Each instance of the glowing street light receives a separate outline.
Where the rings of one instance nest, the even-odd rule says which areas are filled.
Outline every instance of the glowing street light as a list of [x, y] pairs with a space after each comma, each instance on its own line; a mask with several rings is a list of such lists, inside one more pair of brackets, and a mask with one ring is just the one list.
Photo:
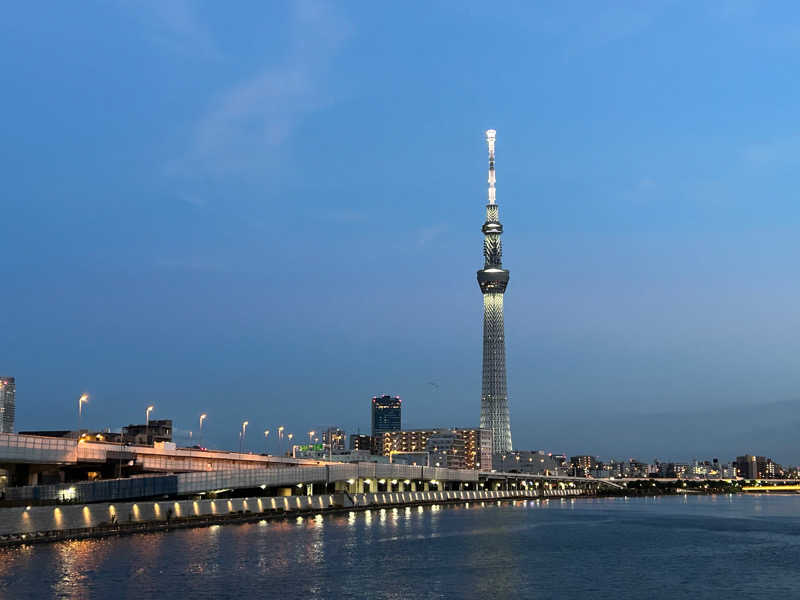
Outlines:
[[290, 432], [287, 436], [289, 442], [289, 446], [291, 449], [291, 442], [293, 438], [293, 434], [291, 433]]
[[283, 441], [283, 433], [285, 428], [284, 426], [280, 426], [277, 430], [278, 431], [279, 445], [278, 443], [279, 449], [279, 454], [282, 454], [283, 450], [282, 439]]
[[146, 410], [146, 442], [149, 446], [149, 423], [150, 413], [153, 411], [154, 407], [153, 405], [149, 405]]
[[316, 432], [312, 430], [308, 432], [309, 438], [309, 446], [310, 444], [311, 446], [313, 437]]
[[79, 430], [81, 429], [82, 421], [82, 408], [83, 404], [88, 402], [90, 396], [86, 393], [83, 393], [79, 398], [78, 402], [79, 414]]
[[204, 413], [200, 415], [199, 420], [199, 434], [198, 445], [202, 446], [202, 439], [203, 423], [206, 418], [208, 414]]
[[246, 429], [248, 424], [249, 424], [249, 421], [245, 420], [246, 421], [243, 421], [241, 430], [240, 435], [240, 453], [244, 452], [243, 451], [244, 446], [243, 446], [246, 433]]
[[270, 432], [270, 430], [266, 430], [264, 431], [265, 441], [265, 453], [268, 454], [267, 440]]

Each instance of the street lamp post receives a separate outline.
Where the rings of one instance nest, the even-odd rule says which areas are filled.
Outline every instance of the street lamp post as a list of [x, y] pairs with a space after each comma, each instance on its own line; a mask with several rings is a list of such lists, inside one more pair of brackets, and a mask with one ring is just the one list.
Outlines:
[[203, 425], [204, 421], [207, 417], [207, 414], [204, 413], [200, 415], [199, 422], [199, 433], [198, 446], [199, 444], [202, 448], [202, 437]]
[[150, 413], [153, 411], [154, 407], [153, 405], [149, 405], [146, 410], [146, 444], [149, 445], [149, 423]]
[[267, 442], [270, 431], [269, 430], [265, 430], [264, 432], [265, 440], [265, 454], [268, 454], [268, 447]]
[[83, 393], [79, 398], [78, 402], [79, 414], [79, 433], [82, 426], [82, 408], [83, 404], [88, 402], [89, 398], [89, 394]]
[[309, 446], [313, 445], [312, 444], [312, 439], [313, 437], [316, 432], [314, 431], [310, 431], [308, 432], [309, 438]]
[[246, 430], [248, 423], [250, 422], [245, 420], [242, 424], [242, 428], [240, 434], [240, 448], [239, 452], [241, 453], [243, 452], [245, 435], [246, 435]]
[[289, 446], [291, 449], [291, 443], [293, 436], [292, 432], [291, 434], [290, 432], [287, 436], [289, 442]]
[[285, 427], [283, 426], [279, 426], [277, 432], [278, 430], [279, 445], [278, 443], [279, 449], [279, 455], [281, 455], [282, 457], [283, 451], [283, 443], [282, 445], [283, 438], [283, 434]]

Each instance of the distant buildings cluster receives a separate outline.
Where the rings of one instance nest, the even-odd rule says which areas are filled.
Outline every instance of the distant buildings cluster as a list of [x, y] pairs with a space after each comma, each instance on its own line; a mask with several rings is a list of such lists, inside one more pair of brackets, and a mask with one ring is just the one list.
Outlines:
[[[354, 433], [349, 435], [342, 427], [332, 426], [321, 429], [317, 438], [309, 439], [309, 443], [291, 446], [290, 454], [296, 457], [347, 462], [376, 462], [515, 473], [550, 476], [574, 476], [595, 478], [634, 479], [656, 478], [698, 480], [735, 479], [800, 479], [798, 467], [783, 467], [769, 457], [745, 454], [726, 464], [715, 459], [685, 463], [654, 460], [650, 462], [635, 460], [600, 460], [597, 456], [556, 454], [538, 450], [511, 450], [492, 454], [492, 430], [485, 428], [435, 427], [420, 429], [402, 429], [402, 400], [398, 396], [382, 395], [371, 398], [370, 406], [371, 434]], [[173, 423], [169, 418], [124, 426], [121, 432], [80, 430], [35, 431], [20, 432], [30, 435], [104, 441], [138, 445], [173, 444]], [[16, 384], [14, 377], [0, 377], [0, 433], [14, 433]]]
[[797, 469], [784, 468], [765, 456], [743, 455], [728, 463], [721, 463], [718, 458], [687, 463], [654, 460], [650, 462], [633, 459], [604, 461], [595, 456], [555, 454], [541, 450], [512, 450], [492, 454], [492, 431], [484, 428], [437, 427], [421, 429], [402, 429], [402, 401], [398, 396], [382, 395], [371, 398], [371, 434], [355, 433], [348, 437], [342, 428], [332, 427], [322, 431], [322, 444], [293, 446], [294, 457], [345, 461], [394, 462], [404, 464], [552, 476], [572, 476], [608, 479], [684, 479], [691, 480], [800, 478]]
[[402, 430], [402, 400], [399, 396], [382, 395], [371, 398], [371, 434], [352, 434], [349, 438], [349, 448], [345, 449], [346, 432], [339, 427], [329, 427], [322, 432], [322, 444], [312, 443], [294, 446], [291, 453], [298, 458], [314, 458], [341, 461], [361, 461], [382, 462], [461, 469], [492, 470], [492, 436], [490, 430], [477, 428], [438, 428]]
[[633, 459], [621, 460], [600, 460], [597, 456], [556, 454], [539, 450], [512, 450], [492, 454], [492, 430], [479, 428], [438, 427], [421, 429], [402, 429], [402, 400], [396, 396], [382, 395], [371, 398], [371, 434], [356, 433], [349, 436], [349, 444], [345, 444], [347, 434], [338, 426], [322, 431], [323, 443], [309, 446], [295, 446], [293, 452], [296, 457], [349, 461], [391, 462], [404, 464], [552, 476], [572, 476], [608, 479], [684, 479], [691, 480], [800, 478], [799, 470], [785, 468], [765, 456], [743, 455], [728, 463], [721, 463], [718, 458], [684, 463], [654, 460], [650, 462]]
[[621, 461], [615, 460], [601, 461], [597, 457], [585, 455], [572, 456], [564, 466], [567, 474], [575, 476], [601, 478], [614, 478], [618, 479], [633, 478], [708, 479], [781, 479], [798, 477], [797, 469], [784, 468], [768, 457], [748, 455], [740, 456], [730, 463], [721, 463], [717, 458], [701, 461], [695, 460], [690, 463], [660, 461], [656, 459], [649, 463], [632, 459]]

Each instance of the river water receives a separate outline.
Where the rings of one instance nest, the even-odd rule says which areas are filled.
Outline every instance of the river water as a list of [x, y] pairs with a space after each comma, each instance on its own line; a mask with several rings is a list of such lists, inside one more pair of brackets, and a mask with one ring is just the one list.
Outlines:
[[0, 551], [0, 598], [169, 598], [366, 598], [389, 599], [426, 598], [644, 598], [800, 597], [800, 496], [725, 496], [551, 500], [387, 509], [239, 525], [230, 525], [105, 539], [55, 543]]

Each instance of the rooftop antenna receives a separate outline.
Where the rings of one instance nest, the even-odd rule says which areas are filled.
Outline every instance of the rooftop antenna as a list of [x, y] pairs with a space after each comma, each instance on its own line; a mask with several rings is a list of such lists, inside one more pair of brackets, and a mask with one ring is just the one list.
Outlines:
[[488, 146], [489, 160], [488, 183], [488, 202], [491, 206], [495, 204], [495, 153], [495, 148], [496, 130], [491, 129], [486, 131], [486, 139]]

